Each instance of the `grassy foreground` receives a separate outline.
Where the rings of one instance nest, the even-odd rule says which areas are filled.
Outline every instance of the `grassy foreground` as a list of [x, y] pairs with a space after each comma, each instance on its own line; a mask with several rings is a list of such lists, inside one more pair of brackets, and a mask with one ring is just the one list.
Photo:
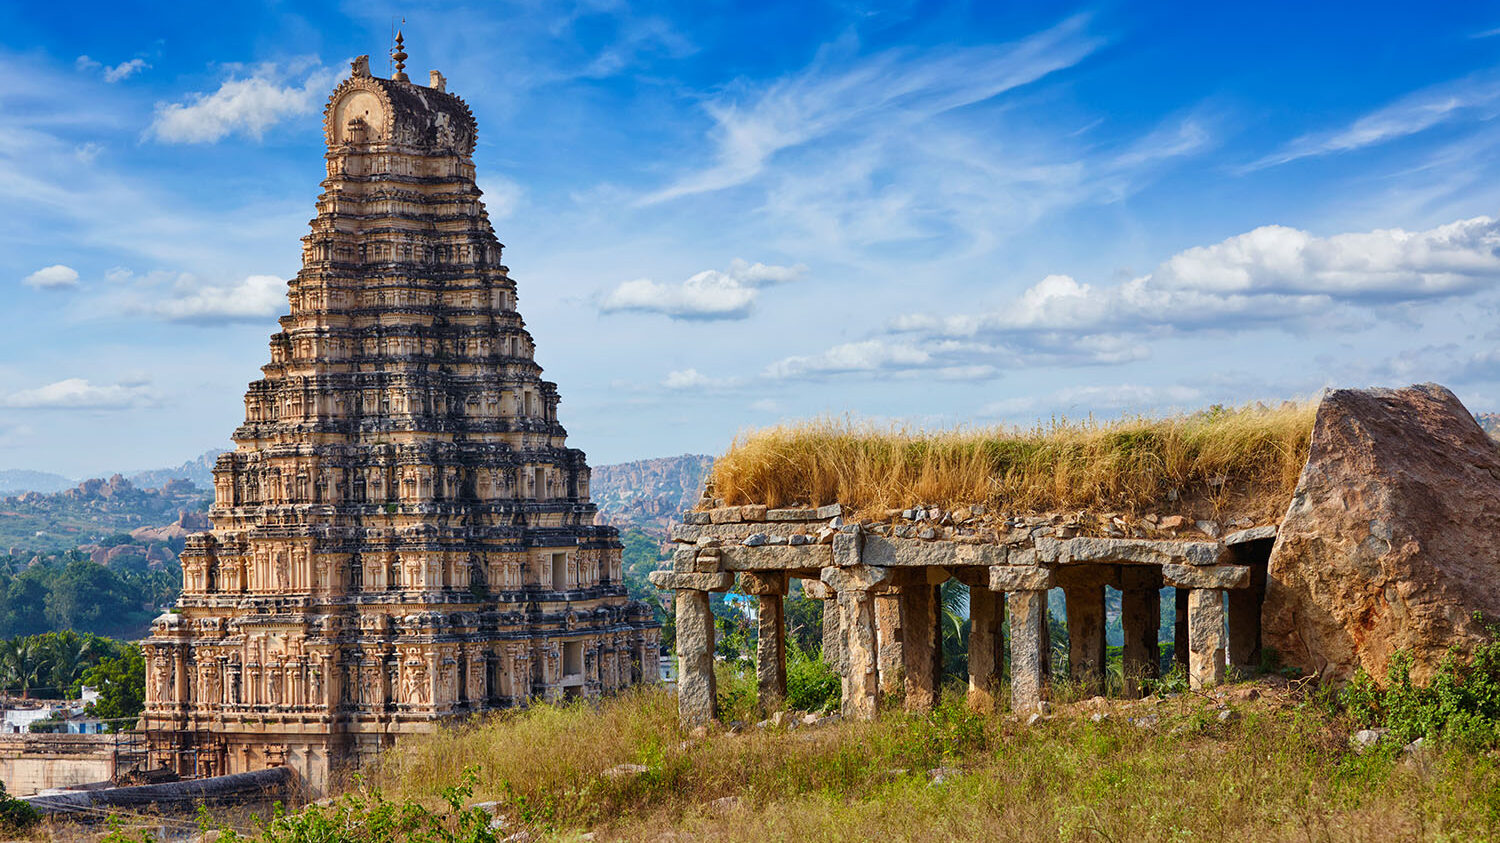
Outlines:
[[[1030, 726], [1006, 715], [978, 716], [951, 702], [929, 715], [886, 714], [879, 722], [688, 736], [678, 730], [672, 697], [660, 690], [642, 690], [595, 705], [545, 706], [460, 727], [392, 751], [334, 807], [304, 810], [298, 829], [269, 830], [256, 840], [497, 840], [524, 830], [537, 839], [652, 839], [739, 840], [1283, 840], [1492, 839], [1500, 834], [1500, 763], [1492, 752], [1453, 748], [1404, 753], [1398, 741], [1359, 752], [1349, 747], [1350, 722], [1277, 686], [1242, 684], [1215, 693], [1136, 701], [1090, 701], [1062, 707], [1055, 718]], [[423, 805], [433, 826], [456, 830], [452, 836], [423, 836], [413, 827], [384, 837], [369, 819], [384, 812], [386, 827]], [[479, 800], [498, 801], [499, 828], [488, 830], [489, 813], [462, 809]], [[644, 770], [606, 772], [619, 764], [639, 764]]]
[[983, 503], [1008, 513], [1088, 509], [1138, 511], [1162, 506], [1179, 510], [1197, 503], [1217, 512], [1239, 504], [1280, 516], [1290, 498], [1307, 457], [1316, 405], [1289, 404], [1274, 409], [1257, 405], [1234, 409], [1215, 408], [1191, 414], [1161, 418], [1132, 418], [1109, 423], [1056, 421], [1029, 431], [998, 428], [929, 432], [832, 420], [769, 428], [741, 435], [712, 467], [715, 494], [731, 505], [758, 503], [773, 506], [838, 503], [864, 510], [930, 505], [947, 507]]

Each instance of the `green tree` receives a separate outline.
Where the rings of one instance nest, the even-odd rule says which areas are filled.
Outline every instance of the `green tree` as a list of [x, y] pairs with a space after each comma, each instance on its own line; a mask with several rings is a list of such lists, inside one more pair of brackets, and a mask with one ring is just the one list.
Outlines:
[[45, 603], [48, 592], [47, 571], [42, 565], [22, 572], [9, 580], [5, 588], [3, 604], [0, 608], [0, 637], [6, 638], [35, 634], [47, 631], [48, 625], [45, 613]]
[[0, 642], [0, 687], [12, 691], [19, 691], [23, 698], [28, 697], [32, 689], [42, 685], [50, 667], [49, 655], [38, 637], [24, 637]]
[[101, 697], [89, 707], [89, 711], [103, 720], [135, 718], [144, 710], [145, 690], [145, 663], [140, 647], [124, 644], [123, 651], [119, 656], [106, 658], [85, 672], [82, 678], [82, 683], [98, 690]]

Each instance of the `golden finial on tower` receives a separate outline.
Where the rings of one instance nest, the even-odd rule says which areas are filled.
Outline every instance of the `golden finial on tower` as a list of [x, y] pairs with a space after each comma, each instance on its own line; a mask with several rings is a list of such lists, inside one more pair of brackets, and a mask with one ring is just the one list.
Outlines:
[[396, 81], [409, 81], [407, 75], [404, 71], [404, 64], [408, 55], [404, 50], [403, 44], [404, 40], [402, 33], [398, 31], [395, 38], [395, 47], [391, 54], [391, 56], [395, 63], [394, 68], [395, 68], [391, 78]]

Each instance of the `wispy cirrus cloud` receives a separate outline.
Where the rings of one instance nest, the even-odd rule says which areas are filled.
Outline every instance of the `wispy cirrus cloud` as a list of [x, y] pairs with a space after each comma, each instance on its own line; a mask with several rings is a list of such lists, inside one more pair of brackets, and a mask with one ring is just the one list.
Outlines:
[[826, 50], [811, 67], [761, 88], [741, 82], [703, 104], [713, 124], [710, 134], [714, 164], [679, 177], [671, 184], [638, 200], [643, 206], [743, 184], [758, 176], [776, 154], [840, 132], [883, 133], [906, 131], [932, 117], [1000, 95], [1080, 62], [1104, 42], [1086, 33], [1087, 17], [1077, 16], [1013, 44], [972, 47], [949, 47], [920, 54], [896, 49], [840, 65], [838, 53], [848, 50], [845, 43]]
[[1492, 70], [1421, 89], [1374, 110], [1341, 128], [1306, 134], [1294, 139], [1278, 150], [1239, 168], [1242, 173], [1285, 164], [1301, 159], [1352, 151], [1385, 143], [1420, 133], [1440, 125], [1464, 119], [1489, 120], [1500, 114], [1500, 72]]

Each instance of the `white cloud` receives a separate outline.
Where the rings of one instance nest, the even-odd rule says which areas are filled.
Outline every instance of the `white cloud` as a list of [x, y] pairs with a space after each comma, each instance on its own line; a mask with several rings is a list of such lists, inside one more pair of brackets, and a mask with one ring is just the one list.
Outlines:
[[71, 287], [76, 287], [78, 283], [79, 273], [75, 270], [65, 265], [58, 264], [45, 267], [34, 272], [24, 278], [21, 283], [40, 289], [53, 289]]
[[79, 71], [87, 72], [102, 67], [101, 63], [91, 58], [87, 55], [79, 55], [75, 61], [75, 68]]
[[215, 142], [233, 133], [239, 133], [258, 139], [271, 127], [290, 117], [312, 114], [340, 73], [314, 65], [300, 82], [286, 80], [287, 72], [273, 64], [259, 66], [249, 77], [227, 79], [213, 93], [198, 93], [181, 103], [157, 103], [155, 117], [146, 134], [166, 143], [204, 143]]
[[492, 221], [498, 221], [511, 217], [522, 203], [525, 195], [524, 188], [518, 183], [502, 176], [481, 177], [478, 182], [483, 198], [484, 206]]
[[828, 51], [811, 67], [759, 91], [747, 92], [743, 84], [703, 105], [714, 125], [710, 133], [717, 162], [639, 200], [645, 205], [743, 184], [759, 175], [773, 155], [839, 132], [898, 123], [903, 129], [961, 107], [984, 101], [1080, 62], [1099, 46], [1101, 40], [1083, 35], [1086, 19], [1080, 15], [1013, 44], [946, 48], [916, 57], [902, 51], [891, 50], [838, 69], [828, 69], [837, 59]]
[[103, 78], [108, 83], [115, 83], [123, 80], [141, 71], [152, 67], [140, 58], [135, 58], [111, 67], [104, 69]]
[[1130, 412], [1158, 411], [1203, 402], [1205, 394], [1201, 389], [1184, 385], [1153, 386], [1125, 383], [1069, 387], [1044, 396], [1014, 396], [987, 403], [978, 410], [980, 417], [1011, 419], [1043, 413], [1058, 415], [1082, 415], [1099, 411]]
[[148, 306], [149, 312], [160, 318], [172, 321], [227, 321], [273, 317], [287, 310], [287, 284], [285, 280], [273, 275], [252, 275], [235, 284], [197, 287], [179, 291]]
[[1047, 276], [1007, 306], [988, 312], [941, 317], [920, 314], [897, 318], [892, 329], [952, 337], [968, 337], [1066, 331], [1081, 336], [1106, 332], [1138, 333], [1153, 328], [1192, 329], [1223, 326], [1226, 319], [1274, 322], [1327, 313], [1337, 307], [1420, 302], [1464, 295], [1491, 287], [1500, 277], [1500, 221], [1481, 216], [1414, 233], [1395, 228], [1322, 237], [1285, 226], [1265, 226], [1209, 246], [1191, 248], [1169, 258], [1154, 273], [1113, 286], [1096, 287], [1062, 275]]
[[703, 375], [693, 368], [670, 372], [662, 382], [662, 386], [674, 390], [693, 390], [702, 389], [714, 385], [714, 381]]
[[761, 289], [766, 286], [791, 282], [805, 273], [806, 268], [800, 265], [789, 267], [747, 262], [736, 258], [727, 271], [707, 270], [695, 274], [681, 284], [665, 284], [646, 279], [623, 282], [601, 298], [598, 306], [601, 313], [632, 312], [660, 313], [674, 319], [693, 320], [725, 320], [746, 318], [750, 313]]
[[1500, 114], [1500, 74], [1487, 72], [1421, 89], [1369, 113], [1340, 129], [1303, 135], [1286, 144], [1283, 148], [1244, 167], [1243, 172], [1284, 164], [1300, 159], [1356, 150], [1420, 133], [1438, 125], [1466, 117], [1488, 120]]
[[872, 339], [838, 345], [816, 355], [787, 357], [768, 366], [765, 373], [769, 377], [778, 379], [833, 374], [927, 367], [933, 363], [933, 354], [911, 343]]
[[31, 389], [18, 391], [0, 397], [0, 406], [23, 409], [119, 409], [149, 405], [160, 400], [148, 382], [139, 382], [96, 385], [83, 378], [69, 378]]

